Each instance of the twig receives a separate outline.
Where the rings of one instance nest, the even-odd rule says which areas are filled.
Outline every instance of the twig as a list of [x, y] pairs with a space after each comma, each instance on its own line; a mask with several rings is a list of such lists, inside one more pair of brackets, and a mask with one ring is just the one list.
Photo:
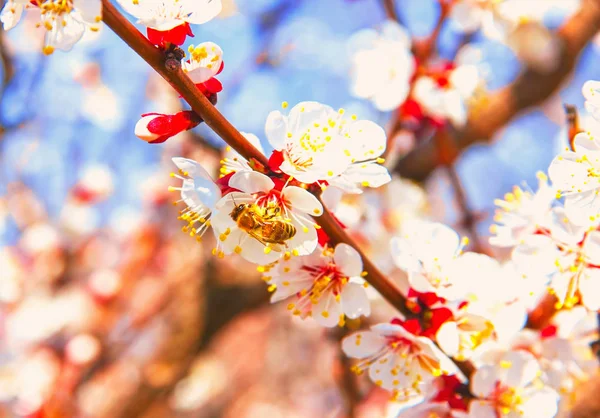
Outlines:
[[440, 14], [432, 33], [423, 39], [414, 41], [412, 49], [414, 55], [420, 63], [424, 63], [435, 52], [437, 43], [442, 27], [452, 8], [453, 4], [453, 0], [439, 0], [438, 2], [440, 6]]
[[395, 5], [395, 1], [393, 0], [382, 0], [384, 9], [387, 17], [389, 18], [387, 19], [393, 20], [397, 22], [399, 22], [398, 14], [396, 12]]
[[[465, 128], [459, 129], [455, 137], [455, 145], [457, 150], [461, 151], [476, 142], [487, 142], [502, 127], [523, 111], [547, 99], [559, 88], [567, 76], [573, 69], [580, 53], [600, 29], [600, 0], [588, 0], [583, 2], [581, 8], [555, 33], [561, 47], [559, 63], [556, 69], [548, 73], [542, 73], [528, 67], [511, 85], [490, 96], [486, 104], [470, 112]], [[420, 181], [425, 180], [440, 164], [436, 157], [434, 141], [419, 144], [416, 148], [398, 161], [394, 171], [405, 178]]]

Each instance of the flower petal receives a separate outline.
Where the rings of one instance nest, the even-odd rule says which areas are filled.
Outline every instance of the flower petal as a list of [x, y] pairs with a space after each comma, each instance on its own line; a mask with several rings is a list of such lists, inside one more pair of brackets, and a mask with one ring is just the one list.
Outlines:
[[342, 349], [347, 356], [355, 358], [364, 358], [369, 357], [378, 352], [386, 346], [386, 339], [374, 332], [370, 331], [366, 331], [364, 332], [360, 332], [354, 333], [346, 337], [342, 341]]
[[192, 24], [203, 24], [213, 19], [221, 12], [222, 8], [221, 0], [178, 0], [183, 3], [181, 7], [187, 13], [185, 21]]
[[267, 118], [265, 128], [266, 137], [272, 147], [276, 150], [282, 150], [285, 146], [288, 132], [289, 132], [287, 117], [283, 115], [280, 111], [272, 111]]
[[492, 394], [496, 386], [497, 378], [494, 367], [490, 365], [484, 365], [478, 369], [473, 376], [471, 383], [471, 390], [474, 395], [480, 398], [486, 398]]
[[341, 314], [343, 316], [341, 303], [338, 302], [332, 292], [329, 291], [322, 295], [318, 302], [313, 307], [313, 319], [321, 325], [327, 327], [335, 327], [339, 323]]
[[347, 277], [357, 277], [361, 275], [363, 268], [363, 263], [359, 253], [354, 248], [347, 244], [341, 243], [336, 246], [334, 252], [334, 262]]
[[469, 418], [498, 418], [496, 410], [490, 402], [475, 400], [470, 403], [469, 408]]
[[441, 325], [436, 334], [436, 340], [441, 349], [449, 356], [454, 356], [458, 354], [459, 346], [459, 335], [457, 326], [455, 321], [447, 321]]
[[355, 283], [348, 283], [343, 289], [341, 293], [341, 300], [343, 312], [348, 318], [355, 319], [361, 316], [370, 316], [370, 305], [368, 297], [364, 287], [362, 285]]
[[266, 193], [273, 189], [275, 185], [273, 181], [267, 176], [261, 173], [250, 171], [244, 171], [233, 174], [229, 181], [229, 186], [243, 192], [252, 194], [261, 192]]
[[283, 189], [282, 195], [287, 202], [291, 205], [293, 210], [303, 212], [312, 216], [319, 216], [323, 213], [323, 209], [322, 205], [319, 201], [313, 194], [302, 188], [295, 186], [288, 186]]

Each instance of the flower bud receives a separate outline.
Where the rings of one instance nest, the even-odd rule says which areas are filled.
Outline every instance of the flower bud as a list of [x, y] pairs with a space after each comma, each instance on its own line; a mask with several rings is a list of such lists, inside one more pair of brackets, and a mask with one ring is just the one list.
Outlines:
[[183, 111], [173, 115], [154, 113], [144, 114], [135, 126], [135, 134], [141, 139], [149, 143], [161, 143], [173, 136], [184, 131], [192, 129], [202, 122], [202, 118], [192, 111]]
[[184, 44], [187, 36], [193, 37], [194, 36], [189, 23], [185, 22], [183, 24], [176, 26], [171, 29], [163, 31], [151, 28], [147, 28], [147, 35], [151, 43], [160, 47], [164, 47], [170, 43], [179, 46]]

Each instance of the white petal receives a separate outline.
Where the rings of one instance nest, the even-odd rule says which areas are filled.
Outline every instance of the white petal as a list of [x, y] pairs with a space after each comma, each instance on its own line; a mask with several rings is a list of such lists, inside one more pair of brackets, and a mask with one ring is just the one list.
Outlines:
[[265, 152], [263, 148], [259, 138], [255, 135], [251, 133], [241, 132], [242, 135], [258, 150], [261, 154], [265, 155]]
[[4, 30], [9, 30], [16, 26], [20, 20], [23, 12], [24, 6], [20, 4], [17, 4], [13, 1], [8, 1], [3, 8], [0, 17], [0, 21], [2, 22]]
[[262, 192], [266, 193], [273, 189], [274, 183], [269, 177], [261, 173], [250, 171], [236, 172], [229, 180], [229, 186], [243, 192], [252, 194]]
[[245, 193], [237, 192], [233, 192], [225, 195], [216, 203], [215, 207], [220, 210], [226, 212], [229, 217], [229, 213], [233, 210], [234, 206], [244, 203], [254, 202], [255, 200], [253, 196], [249, 194]]
[[79, 13], [84, 21], [89, 24], [97, 26], [101, 20], [102, 16], [102, 4], [101, 0], [73, 0], [73, 6], [75, 10]]
[[600, 269], [594, 268], [587, 268], [585, 272], [583, 273], [578, 287], [582, 297], [582, 302], [587, 309], [594, 311], [598, 311], [600, 308]]
[[342, 315], [342, 308], [340, 303], [336, 301], [336, 299], [332, 292], [328, 292], [322, 295], [318, 302], [313, 307], [313, 313], [312, 315], [313, 319], [321, 325], [327, 327], [333, 327], [337, 325], [340, 320], [340, 315]]
[[341, 189], [334, 187], [328, 187], [321, 193], [321, 200], [326, 207], [332, 211], [336, 210], [343, 196], [343, 192]]
[[489, 402], [475, 400], [470, 403], [469, 408], [469, 418], [498, 418], [496, 411], [492, 404]]
[[600, 231], [592, 231], [587, 234], [584, 242], [583, 249], [584, 253], [590, 264], [600, 265]]
[[270, 301], [271, 303], [275, 303], [288, 298], [288, 297], [293, 296], [304, 289], [308, 289], [312, 282], [310, 279], [305, 281], [291, 281], [286, 285], [278, 283], [275, 291], [272, 295]]
[[221, 0], [183, 0], [183, 4], [182, 8], [188, 13], [186, 19], [184, 20], [192, 24], [203, 24], [213, 19], [221, 12], [222, 8]]
[[484, 365], [477, 370], [473, 376], [471, 383], [471, 390], [474, 395], [480, 398], [485, 398], [492, 394], [496, 386], [497, 379], [494, 367], [489, 365]]
[[85, 29], [85, 25], [82, 22], [76, 21], [70, 13], [61, 18], [58, 18], [54, 21], [52, 30], [46, 32], [45, 39], [45, 46], [48, 46], [65, 51], [69, 51], [73, 47], [76, 42], [80, 40], [84, 33]]
[[341, 300], [343, 312], [346, 316], [352, 319], [355, 319], [361, 316], [370, 316], [370, 305], [368, 297], [364, 287], [362, 285], [355, 283], [347, 283], [344, 287], [341, 293]]
[[515, 351], [511, 352], [508, 352], [503, 358], [497, 370], [498, 372], [499, 380], [509, 387], [519, 388], [520, 387], [524, 387], [533, 381], [540, 369], [538, 364], [534, 357], [530, 353], [522, 351]]
[[582, 93], [586, 100], [596, 100], [600, 99], [600, 82], [598, 81], [590, 80], [586, 81], [582, 87]]
[[452, 321], [448, 321], [441, 325], [441, 326], [436, 334], [436, 340], [441, 349], [449, 356], [454, 356], [458, 353], [459, 347], [459, 336], [457, 327], [456, 322]]
[[546, 387], [539, 390], [536, 390], [534, 394], [524, 399], [524, 403], [519, 407], [522, 417], [551, 418], [557, 414], [559, 397], [555, 391]]
[[388, 183], [392, 180], [387, 168], [375, 162], [369, 162], [367, 163], [362, 163], [352, 164], [339, 176], [329, 180], [329, 184], [349, 193], [357, 194], [363, 191], [357, 186], [360, 185], [367, 187], [376, 188]]
[[379, 90], [373, 97], [374, 104], [380, 111], [389, 111], [395, 109], [404, 102], [410, 90], [410, 84], [408, 79], [398, 78], [392, 83]]
[[366, 358], [380, 351], [386, 344], [386, 339], [374, 332], [370, 331], [358, 332], [345, 337], [342, 341], [342, 349], [347, 356], [355, 358]]
[[359, 120], [349, 125], [347, 131], [350, 136], [347, 146], [352, 157], [358, 161], [372, 159], [379, 156], [385, 151], [386, 145], [386, 133], [380, 126], [371, 121], [365, 120]]
[[283, 189], [282, 195], [289, 203], [293, 209], [314, 216], [320, 216], [323, 212], [323, 208], [320, 202], [313, 194], [302, 188], [295, 186], [288, 186]]
[[180, 157], [175, 157], [171, 159], [175, 165], [181, 170], [187, 173], [188, 176], [192, 178], [197, 177], [201, 177], [212, 181], [212, 178], [208, 172], [203, 168], [201, 164], [191, 159]]
[[361, 275], [363, 268], [362, 260], [359, 253], [354, 248], [347, 244], [341, 243], [336, 246], [334, 252], [334, 262], [347, 277], [356, 277]]
[[157, 117], [156, 115], [149, 115], [141, 118], [136, 124], [134, 131], [135, 135], [139, 138], [147, 142], [153, 141], [159, 138], [160, 135], [150, 132], [147, 125]]
[[283, 115], [280, 111], [272, 111], [267, 118], [265, 128], [266, 137], [272, 147], [276, 150], [281, 150], [285, 148], [286, 141], [287, 137], [288, 127], [287, 117]]
[[299, 103], [291, 109], [288, 118], [288, 129], [294, 133], [301, 132], [312, 125], [315, 122], [325, 120], [330, 116], [337, 113], [329, 106], [316, 102], [307, 101]]

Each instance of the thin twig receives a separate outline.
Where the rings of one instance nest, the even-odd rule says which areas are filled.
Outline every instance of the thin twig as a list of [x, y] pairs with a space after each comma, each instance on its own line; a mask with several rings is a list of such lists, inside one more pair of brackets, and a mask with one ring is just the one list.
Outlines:
[[389, 18], [387, 19], [393, 20], [397, 22], [399, 22], [399, 18], [395, 8], [395, 1], [393, 0], [382, 0], [384, 9], [387, 17]]
[[[561, 48], [559, 63], [556, 69], [548, 73], [542, 73], [532, 68], [527, 68], [512, 84], [490, 96], [485, 104], [470, 112], [465, 128], [459, 129], [455, 137], [455, 145], [457, 150], [461, 151], [476, 142], [488, 142], [497, 131], [522, 112], [544, 101], [557, 91], [574, 67], [580, 53], [600, 29], [600, 0], [588, 0], [581, 3], [581, 7], [558, 31], [555, 35]], [[436, 157], [434, 141], [429, 141], [418, 145], [415, 149], [399, 160], [394, 171], [405, 178], [420, 181], [425, 180], [440, 164]]]

